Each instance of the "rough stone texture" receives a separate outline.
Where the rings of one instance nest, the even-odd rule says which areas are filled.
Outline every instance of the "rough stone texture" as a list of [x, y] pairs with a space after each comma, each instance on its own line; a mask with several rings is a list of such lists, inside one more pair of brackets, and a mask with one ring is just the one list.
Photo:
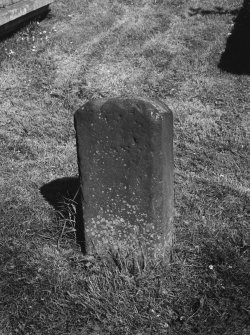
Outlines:
[[7, 29], [7, 25], [12, 23], [14, 20], [20, 20], [15, 22], [21, 23], [19, 21], [25, 21], [27, 18], [30, 19], [33, 17], [31, 16], [41, 12], [39, 12], [39, 9], [45, 8], [55, 0], [0, 0], [0, 37]]
[[173, 194], [173, 122], [172, 113], [167, 106], [158, 101], [151, 101], [140, 98], [115, 98], [113, 99], [102, 99], [89, 102], [75, 113], [75, 124], [77, 144], [80, 181], [82, 193], [83, 216], [85, 249], [86, 253], [103, 252], [109, 247], [117, 249], [139, 251], [150, 256], [168, 256], [172, 244]]

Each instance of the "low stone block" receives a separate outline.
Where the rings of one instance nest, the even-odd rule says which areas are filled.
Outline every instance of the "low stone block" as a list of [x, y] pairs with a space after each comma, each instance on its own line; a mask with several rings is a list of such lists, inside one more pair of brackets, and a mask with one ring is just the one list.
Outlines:
[[82, 201], [84, 233], [83, 239], [86, 253], [90, 254], [95, 252], [102, 253], [111, 248], [117, 250], [139, 252], [151, 257], [168, 256], [172, 245], [173, 229], [172, 225], [173, 217], [173, 201], [174, 197], [173, 184], [173, 120], [172, 113], [166, 105], [158, 101], [150, 101], [143, 98], [115, 98], [111, 99], [102, 99], [88, 102], [75, 113], [75, 123], [80, 182], [82, 194]]
[[4, 37], [7, 34], [13, 31], [26, 22], [37, 17], [42, 14], [48, 12], [49, 6], [54, 0], [0, 0], [0, 38]]

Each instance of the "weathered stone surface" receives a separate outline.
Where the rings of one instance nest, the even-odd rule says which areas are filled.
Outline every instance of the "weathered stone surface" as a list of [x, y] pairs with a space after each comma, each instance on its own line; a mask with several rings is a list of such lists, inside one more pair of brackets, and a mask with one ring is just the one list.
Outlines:
[[167, 106], [158, 101], [151, 101], [140, 98], [116, 98], [112, 99], [102, 99], [89, 102], [75, 113], [75, 123], [78, 157], [80, 179], [82, 194], [83, 216], [85, 249], [88, 254], [95, 251], [104, 252], [106, 248], [118, 248], [122, 250], [141, 250], [149, 256], [167, 255], [171, 247], [173, 230], [172, 224], [173, 214], [173, 124], [172, 113]]

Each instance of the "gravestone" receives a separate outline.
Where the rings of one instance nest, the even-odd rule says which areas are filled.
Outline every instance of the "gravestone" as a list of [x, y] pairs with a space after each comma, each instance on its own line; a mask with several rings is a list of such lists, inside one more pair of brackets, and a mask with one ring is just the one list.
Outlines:
[[172, 245], [173, 229], [172, 225], [173, 217], [173, 120], [172, 113], [166, 105], [158, 101], [152, 101], [142, 98], [114, 98], [110, 99], [101, 99], [88, 102], [76, 112], [74, 117], [75, 123], [80, 183], [82, 195], [82, 221], [84, 233], [83, 239], [86, 253], [105, 253], [109, 248], [117, 250], [139, 252], [150, 257], [155, 257], [159, 256], [168, 257]]

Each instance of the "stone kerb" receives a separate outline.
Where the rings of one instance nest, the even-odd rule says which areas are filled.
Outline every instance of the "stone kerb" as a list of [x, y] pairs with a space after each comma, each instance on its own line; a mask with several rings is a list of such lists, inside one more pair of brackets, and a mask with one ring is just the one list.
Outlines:
[[112, 248], [124, 251], [142, 252], [151, 257], [168, 257], [172, 245], [173, 229], [172, 225], [173, 215], [173, 120], [172, 113], [168, 107], [161, 102], [138, 98], [115, 98], [111, 99], [102, 99], [88, 102], [75, 113], [75, 123], [80, 182], [82, 194], [82, 201], [84, 233], [85, 252], [89, 254], [96, 252], [105, 253], [107, 249]]
[[[20, 24], [19, 23], [31, 18], [46, 11], [48, 7], [54, 0], [0, 0], [0, 36], [8, 30], [9, 27], [7, 27], [4, 25], [14, 24], [16, 20], [20, 20], [16, 23]], [[11, 28], [13, 31], [12, 27]]]

